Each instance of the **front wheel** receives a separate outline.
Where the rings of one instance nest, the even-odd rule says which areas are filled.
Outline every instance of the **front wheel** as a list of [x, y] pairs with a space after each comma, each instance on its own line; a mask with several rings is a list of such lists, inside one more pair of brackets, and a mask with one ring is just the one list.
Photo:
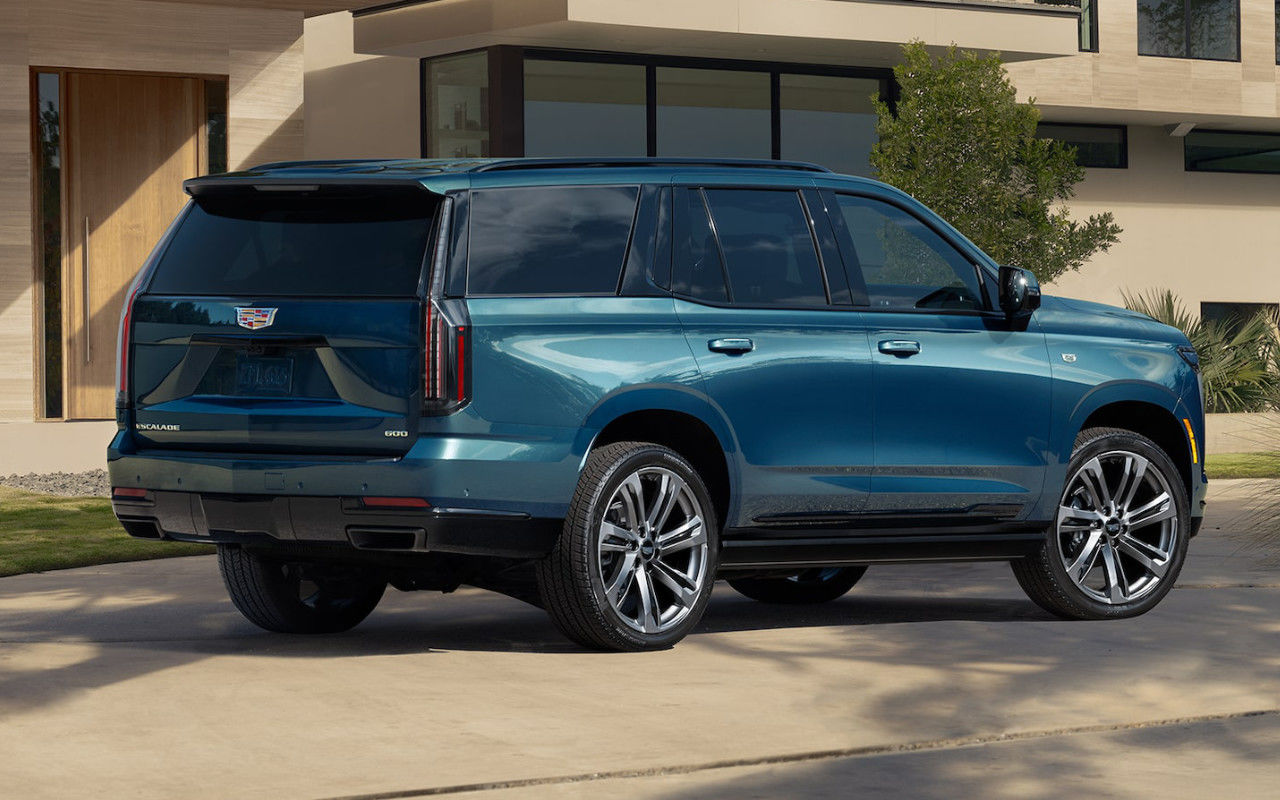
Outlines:
[[1143, 614], [1158, 604], [1171, 589], [1184, 563], [1190, 531], [1189, 500], [1184, 482], [1169, 457], [1153, 441], [1130, 431], [1095, 427], [1079, 434], [1067, 472], [1068, 478], [1048, 537], [1037, 553], [1012, 563], [1014, 573], [1029, 598], [1050, 612], [1068, 619], [1126, 618]]
[[314, 634], [342, 632], [356, 626], [374, 610], [385, 591], [386, 583], [366, 569], [355, 565], [327, 565], [273, 559], [237, 546], [219, 545], [217, 551], [220, 571], [233, 604], [252, 623], [271, 632]]
[[777, 604], [818, 604], [833, 601], [843, 596], [859, 581], [866, 571], [866, 566], [852, 567], [834, 567], [805, 569], [793, 575], [782, 577], [728, 579], [729, 585], [739, 593], [756, 601]]
[[708, 603], [718, 562], [718, 530], [714, 507], [702, 479], [686, 460], [670, 449], [650, 443], [624, 442], [602, 446], [589, 454], [559, 540], [551, 553], [537, 564], [537, 577], [544, 605], [560, 630], [575, 642], [594, 649], [631, 651], [667, 648], [683, 638], [698, 622]]

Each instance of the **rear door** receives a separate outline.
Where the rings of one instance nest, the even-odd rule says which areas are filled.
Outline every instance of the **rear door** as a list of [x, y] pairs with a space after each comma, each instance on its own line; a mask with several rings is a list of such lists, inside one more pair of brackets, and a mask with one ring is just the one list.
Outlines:
[[918, 214], [885, 198], [824, 191], [855, 284], [864, 283], [870, 306], [866, 316], [874, 365], [875, 465], [868, 511], [884, 515], [948, 515], [975, 523], [1023, 517], [1043, 487], [1049, 423], [1051, 380], [1044, 337], [1033, 318], [1011, 321], [993, 309], [978, 265]]
[[424, 317], [421, 286], [439, 205], [438, 198], [419, 188], [361, 188], [324, 186], [295, 191], [260, 192], [253, 188], [195, 197], [133, 309], [130, 394], [138, 437], [142, 446], [256, 452], [394, 455], [408, 451], [422, 406]]
[[872, 457], [871, 364], [860, 313], [854, 312], [831, 230], [822, 209], [810, 209], [818, 195], [810, 188], [719, 184], [694, 180], [674, 188], [674, 290], [678, 315], [709, 395], [728, 417], [738, 441], [741, 479], [739, 519], [728, 524], [771, 526], [840, 522], [859, 512], [866, 501]]

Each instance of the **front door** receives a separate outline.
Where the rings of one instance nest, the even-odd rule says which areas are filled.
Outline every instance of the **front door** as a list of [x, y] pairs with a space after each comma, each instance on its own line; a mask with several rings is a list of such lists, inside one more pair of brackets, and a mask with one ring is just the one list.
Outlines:
[[124, 294], [132, 278], [185, 202], [181, 181], [201, 173], [200, 131], [203, 106], [203, 82], [199, 78], [71, 72], [65, 74], [64, 150], [66, 161], [62, 322], [65, 375], [64, 416], [71, 419], [111, 418], [114, 414], [116, 340]]
[[977, 266], [934, 229], [903, 207], [870, 196], [828, 195], [845, 246], [864, 280], [869, 302], [867, 331], [874, 368], [875, 463], [867, 511], [883, 516], [911, 517], [922, 523], [934, 515], [978, 522], [1023, 519], [1041, 490], [1045, 476], [1051, 383], [1045, 340], [1034, 320], [1011, 321], [991, 309]]

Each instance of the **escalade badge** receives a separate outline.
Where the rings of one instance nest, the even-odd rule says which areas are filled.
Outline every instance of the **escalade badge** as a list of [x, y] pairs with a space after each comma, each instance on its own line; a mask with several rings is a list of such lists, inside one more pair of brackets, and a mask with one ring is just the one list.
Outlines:
[[256, 330], [273, 325], [278, 308], [272, 308], [236, 307], [237, 324], [241, 327], [252, 330]]
[[1068, 363], [1072, 363], [1076, 362], [1077, 358], [1076, 354], [1072, 353], [1061, 353], [1061, 357], [1064, 362]]

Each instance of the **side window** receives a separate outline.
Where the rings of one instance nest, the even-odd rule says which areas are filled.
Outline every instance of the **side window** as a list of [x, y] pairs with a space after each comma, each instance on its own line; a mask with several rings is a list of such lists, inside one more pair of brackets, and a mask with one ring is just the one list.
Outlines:
[[699, 190], [676, 189], [674, 215], [674, 270], [673, 291], [677, 294], [710, 302], [727, 302], [728, 298], [723, 267], [702, 194]]
[[865, 197], [838, 195], [837, 200], [847, 234], [846, 247], [851, 240], [872, 308], [943, 309], [982, 310], [984, 306], [975, 265], [915, 216], [891, 204]]
[[828, 306], [828, 297], [808, 219], [798, 193], [794, 191], [742, 189], [706, 189], [705, 195], [726, 263], [732, 303], [743, 305]]
[[474, 295], [615, 294], [636, 210], [638, 187], [531, 187], [475, 190], [471, 194], [467, 293]]

